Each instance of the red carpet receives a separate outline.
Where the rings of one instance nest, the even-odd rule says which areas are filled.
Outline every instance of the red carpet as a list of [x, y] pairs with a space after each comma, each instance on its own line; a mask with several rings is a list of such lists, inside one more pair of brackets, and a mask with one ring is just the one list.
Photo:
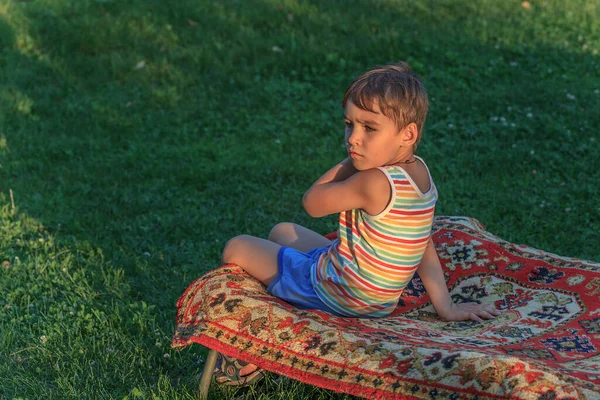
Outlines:
[[173, 348], [198, 343], [307, 383], [368, 398], [395, 399], [430, 398], [443, 399], [600, 399], [600, 359], [600, 264], [563, 257], [506, 242], [485, 231], [475, 219], [458, 217], [437, 217], [434, 227], [433, 236], [454, 302], [476, 301], [495, 305], [506, 313], [487, 322], [440, 322], [418, 278], [407, 288], [395, 313], [383, 319], [355, 319], [334, 317], [324, 312], [298, 310], [266, 293], [264, 286], [233, 264], [209, 272], [191, 284], [178, 302], [177, 326], [173, 341]]

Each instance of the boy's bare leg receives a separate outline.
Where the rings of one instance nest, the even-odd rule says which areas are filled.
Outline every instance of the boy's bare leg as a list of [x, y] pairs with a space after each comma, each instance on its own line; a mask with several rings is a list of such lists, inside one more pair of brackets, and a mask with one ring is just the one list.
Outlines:
[[320, 234], [302, 226], [297, 224], [287, 222], [283, 222], [276, 225], [271, 231], [269, 235], [269, 240], [280, 245], [294, 248], [303, 252], [307, 252], [316, 248], [331, 245], [332, 242]]
[[[279, 250], [281, 246], [274, 242], [248, 235], [240, 235], [229, 240], [226, 245], [223, 251], [222, 258], [223, 263], [233, 263], [243, 268], [244, 270], [267, 286], [271, 283], [278, 273], [278, 266], [277, 259]], [[250, 374], [258, 368], [253, 364], [249, 364], [240, 370], [240, 376], [245, 376]]]
[[281, 246], [274, 242], [248, 235], [240, 235], [228, 241], [223, 251], [222, 258], [223, 263], [233, 263], [238, 265], [251, 275], [259, 280], [267, 286], [271, 283], [278, 273], [278, 266], [277, 259], [279, 250]]
[[[250, 274], [268, 286], [276, 276], [278, 272], [277, 256], [281, 246], [291, 247], [305, 252], [332, 244], [332, 242], [316, 232], [293, 223], [278, 223], [271, 231], [269, 235], [269, 241], [247, 235], [241, 235], [231, 239], [226, 245], [222, 257], [224, 263], [233, 263], [238, 265]], [[257, 367], [253, 364], [249, 364], [240, 371], [240, 376], [245, 376], [255, 371]]]

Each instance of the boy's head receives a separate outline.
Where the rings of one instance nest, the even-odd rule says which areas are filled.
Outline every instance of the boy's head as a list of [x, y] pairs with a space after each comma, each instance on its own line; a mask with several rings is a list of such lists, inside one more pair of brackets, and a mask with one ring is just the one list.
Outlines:
[[399, 131], [411, 123], [415, 123], [418, 131], [418, 137], [413, 147], [413, 151], [418, 147], [428, 110], [428, 98], [427, 93], [421, 81], [411, 70], [408, 64], [402, 62], [374, 67], [358, 77], [350, 84], [344, 96], [342, 104], [344, 108], [349, 100], [360, 109], [375, 112], [375, 104], [384, 115], [394, 121]]

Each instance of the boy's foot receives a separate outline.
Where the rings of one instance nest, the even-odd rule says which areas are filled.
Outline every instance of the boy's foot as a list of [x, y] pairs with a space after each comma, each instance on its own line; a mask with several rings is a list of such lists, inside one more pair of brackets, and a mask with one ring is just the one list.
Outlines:
[[247, 386], [260, 380], [264, 376], [265, 371], [255, 365], [219, 353], [217, 360], [217, 366], [214, 373], [215, 379], [217, 383], [232, 386]]

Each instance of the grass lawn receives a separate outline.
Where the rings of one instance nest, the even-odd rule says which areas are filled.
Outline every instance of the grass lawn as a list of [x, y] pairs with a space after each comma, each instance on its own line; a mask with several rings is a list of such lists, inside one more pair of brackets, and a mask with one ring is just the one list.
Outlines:
[[[0, 0], [0, 399], [43, 398], [187, 399], [194, 396], [205, 353], [198, 345], [179, 352], [170, 349], [176, 301], [190, 282], [217, 265], [226, 240], [242, 232], [265, 237], [273, 224], [291, 220], [324, 233], [336, 228], [336, 216], [312, 220], [301, 208], [301, 195], [321, 173], [344, 158], [341, 98], [349, 80], [373, 65], [406, 59], [422, 77], [430, 94], [431, 110], [418, 153], [427, 160], [440, 193], [437, 215], [468, 215], [478, 219], [501, 238], [568, 256], [600, 261], [600, 23], [600, 2], [584, 0], [478, 0], [347, 0], [177, 0]], [[254, 398], [347, 398], [330, 392], [295, 383], [273, 381], [254, 393]], [[233, 390], [215, 389], [216, 398], [233, 398]]]

